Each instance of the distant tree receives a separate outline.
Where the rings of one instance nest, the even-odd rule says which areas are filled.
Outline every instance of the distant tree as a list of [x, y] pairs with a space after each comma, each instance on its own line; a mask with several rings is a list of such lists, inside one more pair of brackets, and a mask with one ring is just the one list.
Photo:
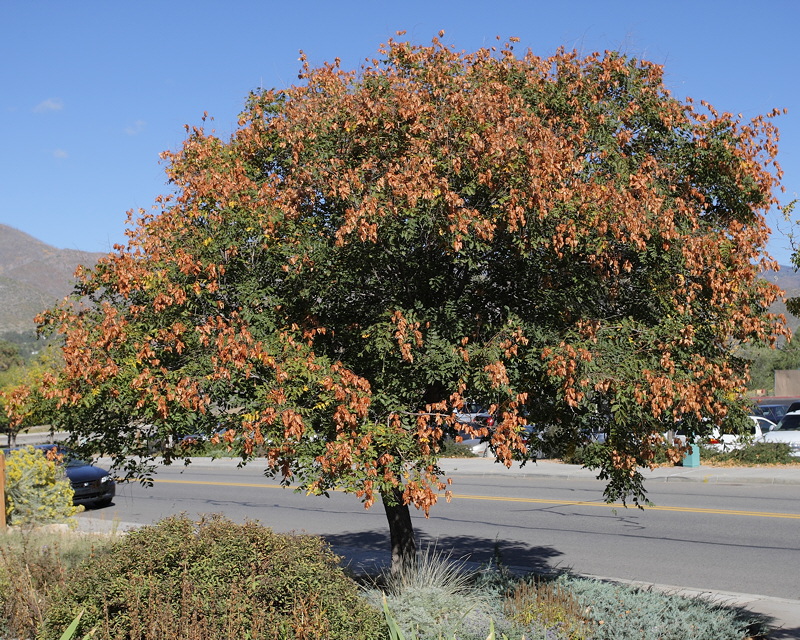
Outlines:
[[58, 347], [46, 346], [32, 361], [0, 373], [0, 432], [7, 433], [7, 447], [15, 446], [18, 433], [24, 428], [49, 424], [53, 414], [53, 402], [27, 402], [32, 390], [46, 390], [51, 381], [57, 378], [63, 365], [63, 355]]
[[396, 566], [411, 559], [415, 550], [409, 504], [428, 512], [448, 486], [437, 465], [443, 440], [456, 429], [453, 413], [469, 397], [485, 403], [499, 419], [491, 432], [465, 427], [490, 439], [492, 453], [505, 465], [528, 455], [525, 422], [557, 428], [565, 442], [580, 442], [586, 429], [602, 428], [609, 434], [597, 466], [609, 499], [644, 498], [640, 467], [650, 465], [662, 431], [679, 419], [690, 432], [704, 421], [743, 415], [746, 363], [731, 352], [740, 343], [771, 343], [786, 330], [768, 310], [779, 290], [759, 277], [760, 269], [775, 266], [764, 252], [769, 232], [763, 217], [778, 183], [775, 127], [763, 116], [748, 122], [670, 97], [659, 66], [613, 53], [584, 57], [562, 51], [549, 58], [514, 54], [513, 45], [458, 54], [435, 39], [430, 47], [392, 41], [358, 72], [343, 71], [337, 62], [314, 70], [304, 63], [301, 86], [252, 94], [234, 135], [226, 142], [200, 128], [191, 128], [181, 150], [164, 154], [175, 195], [159, 198], [160, 213], [140, 213], [127, 242], [80, 276], [73, 302], [54, 308], [39, 318], [42, 331], [63, 337], [64, 367], [9, 403], [14, 421], [30, 406], [46, 407], [77, 443], [110, 453], [132, 474], [148, 474], [152, 460], [134, 427], [144, 425], [159, 437], [229, 428], [226, 438], [246, 457], [263, 446], [267, 471], [315, 495], [337, 488], [354, 493], [369, 507], [380, 498], [386, 509]]
[[0, 372], [7, 371], [16, 366], [21, 366], [24, 362], [24, 361], [17, 346], [10, 342], [0, 339]]
[[[793, 225], [788, 234], [788, 238], [792, 248], [791, 262], [795, 271], [800, 270], [800, 242], [798, 239], [797, 234], [794, 230], [800, 225], [800, 221], [792, 219], [797, 203], [797, 198], [783, 208], [784, 217]], [[792, 297], [787, 299], [786, 304], [787, 310], [793, 315], [800, 317], [800, 297]]]
[[742, 355], [750, 362], [750, 381], [748, 386], [750, 390], [761, 389], [767, 389], [770, 393], [774, 391], [775, 377], [775, 370], [783, 370], [800, 369], [800, 340], [794, 338], [781, 344], [776, 349], [763, 348], [748, 350]]

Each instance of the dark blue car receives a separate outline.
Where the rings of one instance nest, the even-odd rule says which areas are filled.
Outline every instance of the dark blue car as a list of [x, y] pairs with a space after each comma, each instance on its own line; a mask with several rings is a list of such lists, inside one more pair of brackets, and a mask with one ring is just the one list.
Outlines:
[[[63, 462], [66, 476], [70, 481], [74, 493], [73, 504], [91, 507], [104, 507], [110, 505], [115, 495], [115, 482], [108, 472], [85, 461], [70, 456], [68, 451], [61, 447], [51, 444], [45, 445], [35, 445], [33, 448], [47, 451], [55, 448], [59, 455], [63, 455]], [[3, 452], [7, 454], [9, 450], [4, 448]], [[15, 447], [20, 449], [25, 447]]]

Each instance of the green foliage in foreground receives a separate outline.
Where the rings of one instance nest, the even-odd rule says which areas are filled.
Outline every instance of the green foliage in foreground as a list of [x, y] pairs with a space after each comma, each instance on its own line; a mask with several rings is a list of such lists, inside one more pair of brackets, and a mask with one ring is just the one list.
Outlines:
[[47, 615], [43, 638], [58, 638], [81, 609], [86, 609], [77, 630], [81, 635], [96, 626], [96, 638], [140, 637], [145, 638], [182, 638], [193, 637], [218, 638], [243, 638], [250, 637], [365, 640], [384, 637], [385, 627], [381, 613], [360, 598], [357, 585], [342, 572], [335, 557], [319, 537], [283, 535], [253, 523], [239, 525], [217, 516], [196, 524], [184, 516], [175, 516], [131, 533], [86, 562], [64, 586]]

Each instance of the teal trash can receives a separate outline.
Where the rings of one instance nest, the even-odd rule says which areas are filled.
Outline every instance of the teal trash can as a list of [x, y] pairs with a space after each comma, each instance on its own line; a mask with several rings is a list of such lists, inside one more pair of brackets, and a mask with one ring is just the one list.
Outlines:
[[691, 452], [687, 452], [684, 457], [682, 463], [682, 467], [696, 467], [700, 466], [700, 449], [699, 445], [695, 444], [691, 446]]

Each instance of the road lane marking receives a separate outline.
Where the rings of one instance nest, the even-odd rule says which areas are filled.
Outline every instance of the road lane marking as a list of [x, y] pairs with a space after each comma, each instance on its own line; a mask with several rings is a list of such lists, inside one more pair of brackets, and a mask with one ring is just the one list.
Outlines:
[[[568, 506], [578, 506], [601, 507], [618, 509], [631, 508], [635, 509], [637, 505], [625, 505], [621, 503], [611, 503], [591, 501], [574, 501], [530, 498], [496, 497], [459, 494], [451, 495], [455, 499], [488, 500], [507, 502], [515, 502], [539, 504], [546, 504]], [[652, 505], [642, 505], [644, 510], [710, 514], [776, 518], [800, 519], [800, 514], [763, 512], [738, 510], [701, 508]]]
[[[575, 506], [598, 507], [617, 509], [631, 508], [636, 509], [635, 505], [626, 506], [620, 503], [611, 503], [592, 501], [577, 501], [531, 498], [484, 496], [452, 493], [452, 498], [457, 499], [487, 501], [510, 502], [533, 504], [544, 504], [562, 506]], [[800, 519], [800, 514], [782, 513], [721, 509], [682, 507], [653, 505], [642, 505], [645, 510], [742, 516], [753, 517]], [[202, 481], [153, 478], [154, 483], [238, 487], [276, 489], [292, 489], [278, 484]], [[445, 497], [440, 494], [440, 498]]]

